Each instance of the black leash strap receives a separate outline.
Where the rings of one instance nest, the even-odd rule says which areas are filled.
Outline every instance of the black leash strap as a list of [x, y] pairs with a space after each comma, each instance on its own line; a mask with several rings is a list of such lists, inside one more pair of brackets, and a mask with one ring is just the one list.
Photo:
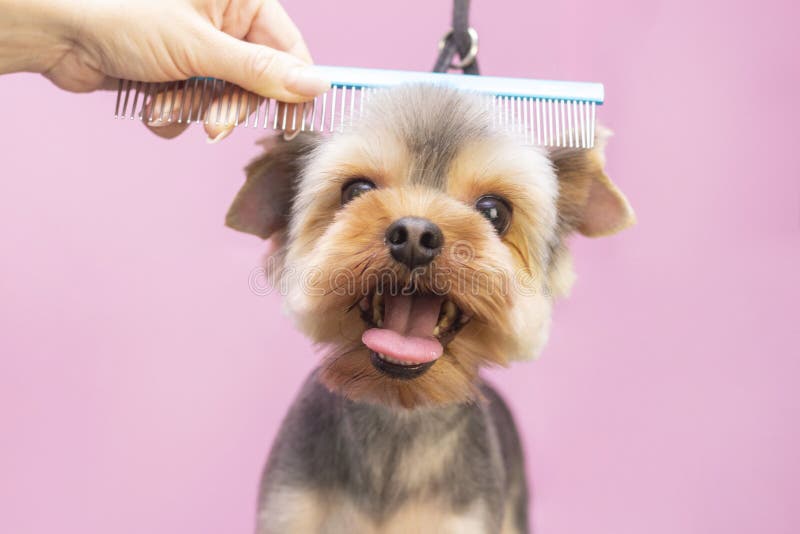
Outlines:
[[[446, 72], [451, 69], [460, 69], [465, 74], [479, 75], [479, 69], [477, 61], [478, 41], [478, 34], [469, 24], [469, 14], [470, 0], [454, 0], [452, 22], [452, 28], [442, 39], [439, 44], [440, 52], [433, 68], [433, 72]], [[454, 63], [455, 55], [459, 56], [459, 61]]]

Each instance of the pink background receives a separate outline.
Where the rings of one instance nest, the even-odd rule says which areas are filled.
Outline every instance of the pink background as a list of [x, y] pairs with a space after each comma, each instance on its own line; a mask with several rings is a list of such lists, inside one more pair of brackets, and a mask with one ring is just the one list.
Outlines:
[[[800, 259], [800, 168], [797, 160], [798, 8], [787, 1], [720, 2], [610, 0], [606, 2], [475, 2], [473, 18], [481, 37], [481, 63], [486, 74], [604, 81], [608, 98], [600, 118], [617, 132], [608, 151], [609, 171], [634, 204], [641, 222], [636, 228], [610, 240], [573, 240], [580, 277], [571, 299], [558, 305], [551, 343], [540, 361], [490, 373], [513, 407], [524, 437], [534, 492], [533, 522], [538, 534], [798, 533], [800, 529], [799, 333]], [[0, 77], [0, 355], [0, 531], [9, 534], [60, 532], [87, 534], [250, 533], [257, 479], [272, 438], [294, 393], [317, 359], [279, 311], [278, 297], [258, 297], [248, 290], [248, 275], [259, 263], [264, 244], [222, 227], [223, 214], [243, 178], [241, 168], [257, 152], [254, 133], [240, 131], [218, 146], [207, 146], [198, 130], [171, 142], [157, 139], [138, 125], [113, 123], [111, 93], [79, 96], [62, 93], [32, 74]], [[286, 2], [320, 63], [428, 70], [449, 16], [449, 1], [387, 1]]]

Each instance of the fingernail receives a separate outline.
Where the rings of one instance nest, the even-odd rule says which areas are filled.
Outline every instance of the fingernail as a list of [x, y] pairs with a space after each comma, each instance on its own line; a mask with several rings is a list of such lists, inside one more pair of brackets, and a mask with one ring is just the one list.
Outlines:
[[288, 90], [302, 96], [316, 96], [330, 89], [330, 82], [319, 76], [314, 72], [312, 67], [302, 66], [296, 66], [291, 69], [288, 74], [286, 80], [286, 86]]
[[147, 126], [156, 128], [165, 126], [169, 123], [164, 115], [166, 110], [163, 105], [157, 106], [154, 98], [150, 97], [145, 104], [144, 109], [144, 117], [147, 117], [146, 122]]
[[147, 125], [154, 128], [158, 128], [166, 126], [172, 123], [164, 119], [164, 120], [158, 117], [154, 117], [153, 119], [148, 121]]
[[290, 141], [294, 139], [300, 132], [299, 128], [295, 130], [291, 131], [284, 131], [283, 134], [283, 139], [286, 141]]
[[224, 139], [232, 133], [233, 129], [232, 127], [220, 132], [215, 138], [208, 137], [206, 141], [209, 144], [215, 144]]
[[157, 128], [169, 125], [177, 121], [177, 113], [173, 111], [173, 114], [168, 117], [163, 114], [154, 113], [152, 119], [148, 117], [147, 121], [147, 125], [151, 127]]

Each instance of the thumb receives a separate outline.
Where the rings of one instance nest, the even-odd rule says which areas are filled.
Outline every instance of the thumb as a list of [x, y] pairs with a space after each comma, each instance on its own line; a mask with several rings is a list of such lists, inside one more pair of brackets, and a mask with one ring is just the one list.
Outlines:
[[309, 65], [289, 54], [269, 47], [240, 40], [221, 31], [215, 30], [207, 41], [209, 46], [204, 50], [200, 69], [207, 75], [231, 82], [253, 93], [286, 102], [299, 102], [308, 100], [330, 89], [330, 83], [313, 72]]

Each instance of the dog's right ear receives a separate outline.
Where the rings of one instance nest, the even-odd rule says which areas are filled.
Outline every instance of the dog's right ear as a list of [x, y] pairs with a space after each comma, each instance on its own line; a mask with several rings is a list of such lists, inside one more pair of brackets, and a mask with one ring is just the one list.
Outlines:
[[635, 224], [636, 218], [627, 198], [607, 176], [604, 169], [605, 163], [604, 149], [611, 132], [598, 125], [596, 136], [596, 146], [590, 150], [575, 148], [558, 148], [550, 150], [550, 156], [558, 176], [559, 186], [558, 210], [561, 233], [567, 234], [577, 231], [586, 236], [593, 237], [613, 234]]
[[230, 207], [226, 217], [226, 225], [236, 230], [256, 235], [264, 239], [285, 228], [288, 223], [299, 177], [307, 157], [317, 145], [317, 135], [300, 133], [287, 142], [282, 134], [266, 139], [260, 143], [265, 149], [265, 154], [252, 161], [245, 169], [246, 180]]

